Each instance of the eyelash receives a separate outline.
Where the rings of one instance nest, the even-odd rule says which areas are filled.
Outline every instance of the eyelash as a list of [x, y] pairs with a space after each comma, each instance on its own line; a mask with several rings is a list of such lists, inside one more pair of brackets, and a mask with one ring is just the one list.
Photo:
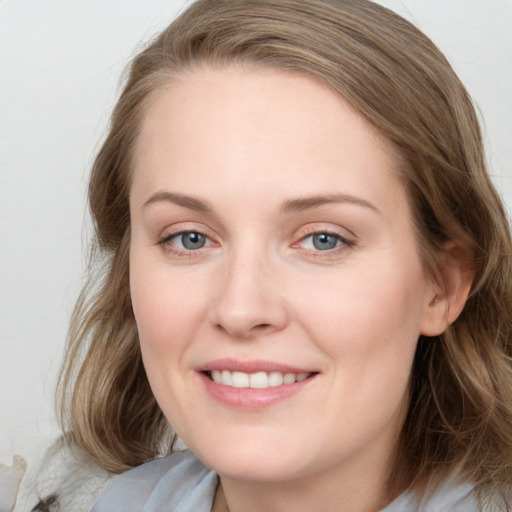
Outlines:
[[171, 243], [171, 240], [183, 235], [190, 234], [197, 234], [202, 236], [211, 243], [209, 245], [213, 243], [210, 237], [200, 230], [183, 230], [168, 234], [158, 239], [157, 244], [161, 246], [165, 252], [172, 253], [178, 256], [192, 257], [201, 251], [204, 247], [199, 248], [195, 250], [191, 249], [182, 249]]
[[298, 243], [303, 243], [304, 241], [317, 235], [327, 235], [333, 237], [337, 240], [338, 245], [337, 245], [331, 249], [322, 250], [318, 249], [306, 249], [315, 257], [327, 257], [337, 255], [341, 251], [345, 251], [352, 248], [356, 245], [354, 240], [346, 237], [337, 232], [328, 230], [317, 229], [313, 229], [301, 237], [298, 242], [294, 243], [291, 247], [297, 247]]
[[[315, 257], [328, 257], [337, 254], [338, 252], [348, 250], [355, 246], [355, 241], [344, 236], [334, 231], [314, 229], [304, 235], [290, 247], [294, 248], [298, 248], [298, 244], [317, 235], [327, 235], [335, 238], [338, 245], [330, 249], [323, 250], [319, 249], [305, 249]], [[157, 240], [157, 245], [161, 246], [166, 252], [173, 253], [178, 256], [193, 257], [201, 253], [205, 246], [196, 249], [182, 249], [171, 243], [171, 240], [187, 234], [197, 234], [203, 236], [206, 240], [210, 242], [206, 247], [209, 245], [215, 244], [210, 237], [200, 230], [183, 230], [165, 235]]]

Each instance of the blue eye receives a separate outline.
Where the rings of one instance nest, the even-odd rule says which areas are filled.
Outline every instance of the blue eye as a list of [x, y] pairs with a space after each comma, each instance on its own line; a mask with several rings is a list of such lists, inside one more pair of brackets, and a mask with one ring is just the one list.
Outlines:
[[337, 246], [339, 241], [339, 237], [326, 233], [320, 233], [312, 235], [312, 243], [314, 248], [318, 250], [328, 250], [333, 249]]
[[327, 232], [317, 232], [303, 238], [302, 240], [302, 244], [305, 249], [317, 251], [328, 251], [336, 249], [343, 245], [348, 246], [352, 246], [353, 244], [342, 236], [341, 235]]
[[200, 233], [191, 231], [192, 232], [186, 232], [180, 233], [170, 238], [170, 241], [176, 246], [181, 249], [190, 250], [197, 250], [203, 248], [206, 244], [208, 240], [206, 236]]

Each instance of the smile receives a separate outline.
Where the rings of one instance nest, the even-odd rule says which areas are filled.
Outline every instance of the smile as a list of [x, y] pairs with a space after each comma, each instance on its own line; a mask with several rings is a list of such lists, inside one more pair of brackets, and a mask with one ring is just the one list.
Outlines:
[[235, 388], [243, 388], [262, 389], [292, 384], [303, 381], [312, 376], [312, 372], [298, 373], [292, 373], [290, 372], [284, 373], [276, 371], [268, 372], [261, 371], [254, 373], [246, 373], [238, 371], [220, 370], [213, 370], [207, 374], [216, 383]]
[[320, 372], [316, 368], [298, 367], [279, 362], [260, 360], [240, 360], [229, 358], [225, 358], [207, 362], [196, 369], [196, 375], [200, 376], [200, 381], [209, 395], [217, 401], [226, 406], [240, 410], [251, 411], [261, 410], [269, 406], [290, 398], [297, 394], [306, 392], [318, 379]]

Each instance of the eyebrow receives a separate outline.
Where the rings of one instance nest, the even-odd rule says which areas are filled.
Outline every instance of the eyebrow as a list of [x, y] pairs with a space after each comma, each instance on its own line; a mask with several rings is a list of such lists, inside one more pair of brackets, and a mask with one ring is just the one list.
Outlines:
[[202, 200], [178, 193], [164, 192], [157, 192], [151, 196], [143, 205], [145, 207], [151, 204], [163, 202], [169, 202], [195, 211], [206, 212], [211, 212], [212, 210], [211, 206], [206, 202]]
[[[279, 210], [284, 214], [302, 211], [327, 204], [340, 203], [346, 203], [368, 208], [379, 213], [378, 208], [367, 200], [354, 196], [346, 194], [334, 193], [336, 194], [318, 195], [305, 197], [301, 197], [284, 201]], [[168, 202], [196, 211], [210, 213], [214, 211], [208, 202], [189, 196], [179, 193], [162, 191], [154, 194], [142, 205], [145, 207], [151, 204], [163, 202]]]
[[302, 211], [327, 204], [338, 203], [346, 203], [371, 209], [378, 213], [380, 213], [378, 208], [370, 202], [361, 198], [347, 194], [334, 193], [334, 194], [311, 196], [288, 200], [283, 203], [280, 209], [281, 213], [290, 213]]

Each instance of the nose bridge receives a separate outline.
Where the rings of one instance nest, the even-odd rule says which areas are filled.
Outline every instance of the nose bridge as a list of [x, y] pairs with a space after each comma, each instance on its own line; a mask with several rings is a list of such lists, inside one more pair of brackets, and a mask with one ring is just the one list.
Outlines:
[[264, 249], [254, 250], [254, 246], [242, 244], [241, 248], [233, 249], [226, 260], [222, 280], [219, 286], [217, 296], [212, 309], [212, 319], [216, 327], [237, 338], [248, 338], [282, 329], [287, 323], [287, 313], [284, 298], [278, 289], [276, 279], [276, 273], [272, 260]]

